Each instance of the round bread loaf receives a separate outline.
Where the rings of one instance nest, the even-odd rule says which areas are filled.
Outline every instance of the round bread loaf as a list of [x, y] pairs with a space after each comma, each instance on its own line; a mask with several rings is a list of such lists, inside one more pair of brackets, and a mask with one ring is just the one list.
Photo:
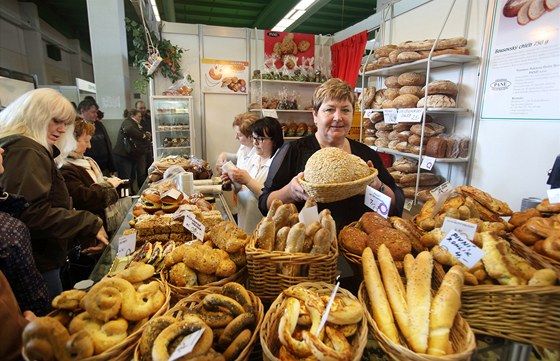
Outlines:
[[[457, 96], [458, 90], [457, 86], [454, 82], [447, 80], [437, 80], [429, 83], [428, 86], [428, 95], [439, 94], [444, 94], [453, 97]], [[425, 87], [423, 87], [421, 91], [422, 94], [425, 94]]]
[[379, 130], [388, 131], [393, 131], [393, 126], [395, 125], [384, 122], [379, 122], [375, 124], [375, 129]]
[[358, 222], [359, 226], [368, 234], [371, 234], [375, 230], [379, 228], [392, 227], [389, 221], [385, 218], [375, 212], [365, 212], [360, 218]]
[[380, 122], [384, 120], [384, 117], [382, 112], [373, 112], [370, 116], [370, 118], [369, 119], [374, 123]]
[[387, 131], [379, 130], [380, 131], [376, 131], [375, 136], [378, 138], [388, 139], [389, 133], [391, 132]]
[[400, 75], [399, 74], [398, 81], [401, 86], [411, 86], [409, 85], [417, 86], [421, 86], [425, 85], [426, 79], [425, 75], [421, 73], [410, 72], [408, 73], [404, 73]]
[[407, 94], [411, 94], [416, 96], [419, 98], [423, 97], [425, 93], [423, 92], [422, 87], [418, 86], [402, 86], [399, 90], [399, 94], [402, 95]]
[[365, 161], [358, 157], [348, 153], [337, 147], [327, 147], [315, 152], [307, 161], [304, 172], [305, 181], [316, 184], [322, 184], [343, 183], [361, 179], [370, 175], [371, 171]]
[[396, 76], [390, 76], [386, 78], [385, 78], [384, 82], [386, 87], [389, 88], [400, 88], [401, 86], [398, 82], [398, 77]]
[[387, 100], [383, 100], [382, 104], [381, 102], [381, 107], [382, 109], [386, 109], [395, 108], [395, 107], [392, 100], [386, 99]]
[[455, 108], [456, 104], [454, 99], [446, 95], [439, 94], [429, 95], [419, 100], [416, 107], [420, 108], [424, 107], [424, 104], [427, 103], [427, 107], [432, 108]]
[[339, 234], [339, 238], [343, 245], [347, 249], [352, 253], [357, 255], [361, 255], [366, 246], [366, 243], [368, 238], [367, 234], [363, 231], [356, 227], [345, 227]]
[[416, 95], [410, 94], [404, 94], [397, 97], [392, 101], [393, 107], [398, 108], [415, 108], [417, 103], [418, 103], [419, 99]]
[[393, 162], [392, 167], [393, 168], [398, 171], [401, 171], [405, 173], [409, 173], [416, 172], [418, 166], [418, 162], [415, 160], [403, 157]]
[[399, 50], [395, 50], [399, 52], [396, 56], [397, 63], [405, 63], [419, 60], [423, 58], [423, 56], [417, 52], [411, 51], [406, 51], [404, 52]]
[[395, 50], [397, 47], [396, 45], [388, 44], [390, 45], [386, 45], [382, 46], [374, 51], [374, 56], [377, 60], [378, 59], [382, 57], [387, 57], [391, 51]]
[[378, 228], [368, 235], [367, 246], [371, 248], [375, 255], [376, 254], [381, 244], [385, 244], [395, 261], [402, 261], [405, 255], [411, 252], [412, 248], [410, 240], [400, 231], [390, 227], [386, 227], [384, 228]]
[[374, 145], [377, 147], [383, 148], [387, 148], [389, 143], [389, 140], [386, 138], [377, 138], [375, 141]]
[[397, 58], [399, 54], [401, 51], [398, 50], [394, 50], [390, 52], [388, 56], [390, 60], [393, 64], [398, 64], [398, 60]]
[[397, 88], [389, 88], [385, 90], [384, 95], [385, 99], [392, 100], [393, 100], [399, 96], [399, 89]]
[[365, 137], [363, 141], [364, 143], [364, 144], [372, 146], [375, 145], [377, 138], [372, 136], [368, 136], [370, 137]]

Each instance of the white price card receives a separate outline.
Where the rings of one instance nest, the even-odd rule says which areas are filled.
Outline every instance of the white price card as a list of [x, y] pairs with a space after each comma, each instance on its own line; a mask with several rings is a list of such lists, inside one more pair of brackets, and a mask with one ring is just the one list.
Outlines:
[[446, 234], [454, 229], [456, 231], [469, 240], [473, 240], [476, 232], [477, 226], [476, 224], [459, 220], [454, 218], [449, 217], [445, 217], [441, 230]]
[[190, 334], [183, 338], [183, 339], [179, 345], [174, 351], [169, 358], [168, 361], [174, 361], [192, 352], [192, 351], [202, 335], [206, 329], [202, 328]]
[[484, 252], [473, 243], [464, 237], [458, 232], [455, 229], [446, 234], [445, 238], [438, 244], [449, 252], [468, 268], [472, 268], [483, 256]]
[[396, 121], [400, 123], [401, 122], [421, 122], [422, 120], [423, 113], [424, 109], [422, 108], [400, 108], [402, 109], [398, 109]]
[[432, 169], [436, 161], [436, 159], [432, 157], [430, 157], [424, 156], [423, 158], [422, 156], [422, 161], [420, 167], [421, 168], [429, 171], [430, 170]]
[[397, 124], [397, 109], [383, 109], [384, 122], [388, 124]]
[[311, 207], [305, 207], [300, 210], [298, 217], [299, 221], [307, 226], [312, 223], [316, 221], [320, 221], [318, 210], [317, 206], [313, 206]]
[[132, 233], [134, 234], [131, 234], [119, 237], [119, 239], [116, 258], [122, 258], [127, 256], [131, 254], [135, 251], [136, 243], [136, 233]]
[[378, 149], [378, 147], [373, 145], [374, 146], [370, 146], [371, 149], [375, 151], [379, 150]]
[[433, 211], [432, 216], [438, 213], [440, 208], [453, 192], [453, 188], [449, 182], [445, 182], [442, 184], [430, 191], [431, 195], [435, 198], [436, 202], [436, 204]]
[[391, 201], [390, 197], [376, 190], [370, 186], [367, 186], [366, 190], [365, 199], [365, 205], [384, 217], [387, 218], [390, 209]]
[[406, 199], [404, 204], [404, 208], [405, 210], [410, 211], [412, 209], [413, 203], [413, 199]]
[[557, 189], [551, 189], [547, 190], [547, 195], [549, 199], [550, 204], [559, 203], [560, 203], [560, 188], [555, 188]]
[[198, 239], [202, 241], [204, 238], [205, 229], [205, 225], [196, 219], [196, 216], [192, 213], [188, 211], [185, 211], [184, 214], [183, 226], [189, 231]]
[[161, 195], [161, 198], [163, 198], [168, 196], [172, 198], [173, 199], [177, 200], [178, 198], [181, 194], [181, 192], [174, 188], [172, 188], [170, 189]]
[[364, 118], [370, 118], [375, 111], [374, 109], [365, 109], [364, 112]]
[[278, 117], [277, 113], [275, 109], [262, 109], [263, 118], [264, 117], [270, 117], [278, 119]]

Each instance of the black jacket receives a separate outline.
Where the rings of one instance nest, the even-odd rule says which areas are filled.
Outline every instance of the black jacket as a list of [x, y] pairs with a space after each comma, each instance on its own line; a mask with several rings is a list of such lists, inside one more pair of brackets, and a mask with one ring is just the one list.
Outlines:
[[147, 150], [150, 143], [150, 138], [145, 131], [136, 121], [129, 117], [123, 121], [119, 130], [117, 139], [117, 143], [114, 149], [114, 154], [131, 159], [138, 159], [139, 157], [136, 158], [127, 153], [124, 144], [124, 135], [132, 139], [132, 141], [143, 147]]
[[94, 159], [102, 170], [103, 174], [108, 175], [116, 170], [112, 154], [112, 146], [110, 138], [102, 121], [95, 121], [95, 132], [91, 139], [91, 148], [86, 150], [85, 155]]

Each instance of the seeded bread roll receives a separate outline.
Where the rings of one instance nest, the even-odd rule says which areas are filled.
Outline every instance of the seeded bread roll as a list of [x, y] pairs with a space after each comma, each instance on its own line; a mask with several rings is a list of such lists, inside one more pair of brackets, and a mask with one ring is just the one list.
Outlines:
[[398, 81], [401, 86], [424, 86], [426, 81], [426, 79], [425, 75], [421, 73], [410, 72], [408, 73], [404, 73], [400, 75], [399, 74]]
[[411, 242], [403, 233], [398, 230], [391, 227], [376, 228], [368, 235], [367, 246], [371, 248], [374, 252], [378, 252], [381, 245], [385, 245], [389, 250], [392, 257], [396, 261], [400, 261], [404, 260], [405, 255], [411, 252], [412, 247]]
[[356, 180], [361, 179], [371, 174], [371, 170], [364, 160], [354, 155], [348, 153], [336, 147], [327, 147], [315, 152], [307, 161], [304, 172], [305, 180], [311, 183], [322, 184], [339, 183], [343, 183]]

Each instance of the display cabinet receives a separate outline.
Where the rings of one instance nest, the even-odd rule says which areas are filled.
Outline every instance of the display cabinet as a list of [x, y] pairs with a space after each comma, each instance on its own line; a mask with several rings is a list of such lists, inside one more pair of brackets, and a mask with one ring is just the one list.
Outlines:
[[151, 118], [152, 124], [154, 161], [170, 155], [180, 155], [189, 156], [193, 154], [194, 148], [194, 131], [192, 115], [193, 113], [192, 107], [193, 99], [189, 96], [151, 96]]
[[296, 139], [314, 132], [314, 126], [312, 114], [312, 96], [316, 88], [321, 83], [310, 82], [258, 79], [252, 79], [250, 82], [250, 98], [251, 100], [250, 111], [258, 112], [262, 116], [275, 116], [283, 126], [285, 140]]

